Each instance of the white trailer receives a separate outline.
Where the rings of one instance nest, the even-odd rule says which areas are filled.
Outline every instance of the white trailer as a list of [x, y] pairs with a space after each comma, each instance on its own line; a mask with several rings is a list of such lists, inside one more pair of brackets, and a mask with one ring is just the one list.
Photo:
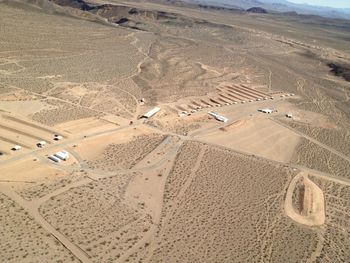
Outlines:
[[218, 114], [214, 112], [208, 112], [209, 115], [214, 117], [215, 119], [219, 121], [224, 122], [226, 123], [228, 120], [227, 118]]

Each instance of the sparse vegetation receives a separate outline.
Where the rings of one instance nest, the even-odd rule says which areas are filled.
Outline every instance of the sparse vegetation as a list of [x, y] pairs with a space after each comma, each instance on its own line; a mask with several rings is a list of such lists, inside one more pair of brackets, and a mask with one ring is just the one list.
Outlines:
[[[201, 5], [198, 11], [195, 5], [154, 2], [150, 5], [139, 1], [118, 4], [89, 1], [46, 0], [0, 1], [0, 181], [0, 201], [0, 262], [84, 262], [85, 257], [94, 262], [344, 262], [350, 258], [350, 192], [349, 188], [350, 118], [348, 73], [350, 23], [345, 20], [330, 20], [307, 15], [283, 14], [254, 15], [236, 10]], [[325, 204], [326, 222], [312, 227], [295, 222], [283, 205], [287, 189], [293, 189], [292, 208], [299, 212], [304, 208], [304, 201], [315, 197], [299, 182], [294, 189], [289, 187], [295, 174], [315, 169], [309, 178], [318, 185]], [[46, 158], [62, 147], [70, 152], [70, 160], [55, 163]], [[219, 123], [207, 117], [208, 107], [216, 106], [215, 110], [228, 117], [229, 123]], [[162, 110], [146, 121], [137, 118], [155, 105]], [[261, 107], [273, 108], [277, 111], [268, 116], [255, 112]], [[36, 144], [42, 140], [48, 141], [45, 148], [37, 148]], [[256, 98], [257, 91], [275, 98]], [[233, 99], [250, 101], [228, 106]], [[10, 151], [17, 143], [22, 146], [21, 151]], [[61, 140], [53, 140], [54, 134], [63, 135]], [[209, 141], [213, 134], [218, 135], [217, 141]], [[294, 118], [284, 118], [289, 111]], [[295, 96], [281, 97], [292, 92]], [[253, 12], [265, 10], [253, 8]]]
[[149, 135], [145, 135], [139, 136], [135, 138], [131, 141], [127, 143], [123, 144], [111, 144], [106, 147], [103, 152], [101, 156], [96, 160], [89, 161], [89, 166], [93, 168], [97, 168], [110, 171], [114, 171], [117, 169], [129, 169], [132, 167], [158, 146], [165, 138], [165, 136], [157, 134], [151, 134]]
[[1, 246], [0, 261], [3, 262], [21, 262], [25, 261], [38, 262], [62, 261], [78, 262], [78, 260], [59, 242], [47, 232], [21, 207], [5, 195], [0, 194], [0, 221], [1, 225], [0, 242]]

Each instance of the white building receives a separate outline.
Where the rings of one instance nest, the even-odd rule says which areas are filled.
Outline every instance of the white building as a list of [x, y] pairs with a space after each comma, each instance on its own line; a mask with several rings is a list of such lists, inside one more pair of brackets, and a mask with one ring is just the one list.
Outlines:
[[152, 109], [146, 113], [141, 116], [142, 119], [142, 117], [145, 118], [149, 118], [151, 117], [161, 110], [159, 107], [156, 107]]
[[219, 121], [224, 122], [226, 123], [228, 120], [227, 118], [216, 113], [212, 112], [208, 112], [209, 115], [214, 117], [215, 119]]
[[63, 150], [61, 151], [60, 151], [54, 154], [54, 156], [60, 159], [61, 160], [62, 160], [66, 161], [69, 157], [69, 153], [67, 151]]

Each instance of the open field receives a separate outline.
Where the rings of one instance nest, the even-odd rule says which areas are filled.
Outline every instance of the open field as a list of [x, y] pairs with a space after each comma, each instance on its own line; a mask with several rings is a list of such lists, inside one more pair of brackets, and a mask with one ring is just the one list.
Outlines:
[[[206, 261], [211, 262], [230, 262], [232, 258], [245, 262], [260, 258], [274, 262], [284, 261], [282, 255], [273, 253], [279, 244], [286, 242], [293, 245], [294, 252], [290, 254], [284, 248], [286, 257], [294, 256], [293, 261], [303, 261], [306, 252], [312, 250], [316, 240], [316, 234], [311, 231], [304, 232], [297, 226], [287, 220], [280, 209], [284, 191], [293, 173], [282, 167], [275, 167], [268, 163], [220, 149], [197, 143], [189, 143], [181, 150], [166, 186], [166, 196], [160, 228], [158, 233], [144, 257], [151, 262], [161, 262], [167, 259], [172, 262], [177, 260], [188, 260], [192, 262]], [[285, 236], [282, 234], [287, 232], [294, 233]], [[244, 251], [250, 251], [250, 253], [244, 253], [241, 248], [244, 247]]]
[[319, 146], [318, 145], [303, 138], [297, 147], [295, 154], [292, 161], [299, 165], [303, 165], [313, 169], [328, 173], [337, 176], [347, 178], [349, 179], [350, 163], [348, 160], [345, 160], [341, 157]]
[[228, 147], [252, 154], [256, 154], [263, 157], [283, 162], [289, 162], [299, 141], [299, 136], [283, 127], [277, 125], [270, 120], [259, 118], [252, 118], [242, 119], [235, 122], [222, 128], [206, 134], [200, 138], [205, 141]]
[[35, 222], [35, 219], [30, 216], [26, 211], [15, 202], [5, 195], [1, 194], [0, 197], [0, 207], [1, 213], [0, 218], [2, 223], [1, 238], [1, 251], [0, 258], [2, 262], [37, 262], [42, 261], [61, 262], [65, 261], [78, 262], [78, 259], [72, 255], [69, 251], [48, 232]]
[[[119, 258], [121, 253], [133, 245], [148, 231], [151, 222], [149, 217], [129, 207], [122, 202], [124, 193], [129, 181], [132, 179], [133, 175], [129, 174], [125, 175], [118, 175], [85, 185], [85, 186], [73, 189], [46, 202], [39, 210], [47, 220], [60, 231], [77, 244], [96, 262], [106, 261], [114, 261]], [[94, 217], [90, 214], [93, 210]], [[96, 195], [96, 191], [99, 191], [99, 195]]]
[[152, 151], [165, 139], [163, 136], [155, 134], [148, 135], [139, 136], [131, 140], [130, 142], [122, 144], [115, 144], [111, 143], [105, 147], [100, 155], [94, 160], [88, 161], [88, 165], [93, 169], [96, 168], [111, 171], [121, 169], [129, 169], [131, 168], [140, 161]]
[[348, 243], [350, 232], [349, 218], [350, 212], [349, 196], [350, 192], [350, 185], [343, 185], [333, 181], [312, 176], [312, 180], [324, 191], [327, 208], [326, 217], [326, 223], [323, 231], [324, 241], [320, 251], [319, 262], [327, 262], [331, 261], [336, 262], [346, 262], [350, 255], [350, 248]]
[[[237, 10], [197, 6], [175, 1], [164, 1], [78, 0], [0, 0], [0, 223], [2, 227], [0, 258], [1, 262], [213, 262], [347, 262], [350, 257], [350, 83], [341, 68], [348, 71], [350, 22], [346, 20], [334, 20], [294, 14], [251, 14]], [[161, 108], [154, 116], [143, 116], [155, 107]]]

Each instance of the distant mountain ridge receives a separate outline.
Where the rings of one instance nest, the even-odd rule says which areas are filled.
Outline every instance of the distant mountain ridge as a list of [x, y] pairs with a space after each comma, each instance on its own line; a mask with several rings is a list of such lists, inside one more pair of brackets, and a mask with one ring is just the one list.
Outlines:
[[250, 8], [246, 10], [247, 12], [256, 13], [266, 14], [267, 12], [264, 8], [258, 7], [253, 7], [251, 8]]
[[201, 4], [214, 5], [230, 8], [247, 9], [254, 7], [260, 7], [265, 9], [269, 11], [282, 12], [296, 12], [299, 14], [307, 14], [316, 15], [333, 18], [346, 19], [350, 19], [350, 8], [343, 8], [345, 9], [327, 7], [293, 3], [286, 0], [184, 0], [184, 2]]

